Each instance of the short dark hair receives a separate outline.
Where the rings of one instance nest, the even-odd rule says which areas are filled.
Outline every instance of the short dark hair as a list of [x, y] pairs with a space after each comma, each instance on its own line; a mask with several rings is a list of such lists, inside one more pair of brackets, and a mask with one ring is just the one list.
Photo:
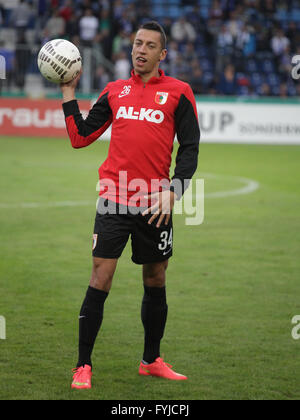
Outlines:
[[141, 25], [139, 28], [140, 29], [152, 30], [160, 33], [161, 39], [161, 43], [162, 49], [166, 49], [167, 39], [165, 32], [163, 28], [158, 22], [154, 21], [150, 21]]

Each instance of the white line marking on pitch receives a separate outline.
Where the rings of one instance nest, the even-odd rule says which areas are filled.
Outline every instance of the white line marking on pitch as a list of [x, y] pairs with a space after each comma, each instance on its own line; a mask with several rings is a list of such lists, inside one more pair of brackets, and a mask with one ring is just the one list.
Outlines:
[[257, 181], [246, 178], [233, 176], [219, 175], [212, 174], [208, 173], [204, 173], [201, 175], [205, 178], [214, 178], [216, 179], [221, 178], [222, 180], [226, 179], [231, 180], [236, 182], [237, 181], [244, 185], [243, 187], [232, 190], [224, 191], [220, 191], [209, 193], [205, 193], [205, 198], [216, 198], [232, 196], [252, 193], [253, 192], [257, 190], [260, 186], [260, 185]]
[[[218, 178], [230, 180], [244, 184], [244, 186], [233, 190], [212, 192], [204, 194], [204, 198], [220, 198], [251, 193], [257, 190], [261, 186], [257, 181], [246, 178], [240, 177], [221, 175], [212, 174], [208, 173], [202, 173], [202, 178], [211, 178], [218, 179]], [[88, 206], [96, 204], [96, 198], [95, 201], [66, 201], [44, 202], [45, 203], [39, 202], [18, 203], [12, 204], [0, 203], [0, 209], [9, 209], [18, 208], [27, 209], [42, 208], [71, 207]], [[197, 194], [193, 194], [193, 196], [197, 197]]]
[[60, 201], [62, 202], [56, 201], [58, 202], [46, 202], [44, 203], [40, 202], [24, 203], [20, 203], [10, 204], [0, 203], [0, 208], [8, 209], [9, 208], [33, 208], [64, 207], [70, 207], [85, 206], [89, 206], [95, 203], [96, 202], [88, 201]]

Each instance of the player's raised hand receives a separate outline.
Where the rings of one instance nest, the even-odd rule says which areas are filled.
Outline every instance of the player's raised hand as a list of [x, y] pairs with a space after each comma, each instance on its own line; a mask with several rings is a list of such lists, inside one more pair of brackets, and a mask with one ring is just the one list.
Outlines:
[[63, 96], [64, 103], [65, 102], [67, 102], [71, 100], [75, 99], [75, 91], [81, 77], [83, 71], [81, 67], [81, 69], [79, 73], [74, 79], [67, 83], [61, 83], [60, 86]]

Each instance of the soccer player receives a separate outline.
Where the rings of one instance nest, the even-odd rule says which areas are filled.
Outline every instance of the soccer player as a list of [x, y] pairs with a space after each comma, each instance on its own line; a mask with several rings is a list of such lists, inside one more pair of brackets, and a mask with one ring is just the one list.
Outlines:
[[[79, 354], [77, 366], [74, 370], [72, 388], [91, 388], [92, 366], [91, 356], [95, 341], [102, 322], [104, 304], [110, 290], [117, 263], [130, 236], [132, 247], [132, 262], [142, 265], [142, 274], [144, 289], [141, 311], [141, 317], [144, 328], [144, 353], [139, 368], [139, 375], [164, 377], [173, 380], [186, 380], [186, 376], [176, 373], [160, 356], [160, 343], [164, 333], [168, 309], [166, 297], [166, 271], [172, 252], [172, 212], [174, 201], [180, 199], [197, 167], [200, 133], [194, 96], [188, 84], [165, 75], [159, 67], [160, 62], [166, 58], [166, 36], [162, 27], [157, 22], [148, 22], [141, 26], [135, 36], [132, 51], [133, 68], [130, 79], [109, 82], [84, 120], [81, 115], [74, 95], [80, 75], [73, 81], [62, 85], [63, 106], [68, 134], [74, 148], [86, 147], [97, 139], [112, 124], [112, 131], [108, 157], [99, 168], [100, 194], [95, 220], [93, 240], [93, 262], [90, 283], [80, 311], [79, 320]], [[170, 183], [169, 173], [175, 133], [179, 142], [174, 175]]]

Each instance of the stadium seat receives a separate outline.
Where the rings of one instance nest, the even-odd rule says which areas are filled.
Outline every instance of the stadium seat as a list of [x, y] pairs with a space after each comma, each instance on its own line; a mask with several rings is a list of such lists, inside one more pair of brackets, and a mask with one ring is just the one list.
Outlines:
[[300, 9], [293, 9], [290, 14], [289, 22], [290, 21], [300, 22]]
[[275, 73], [271, 73], [267, 75], [266, 80], [269, 85], [273, 87], [274, 86], [278, 86], [280, 83], [280, 77], [278, 76], [279, 75]]
[[6, 65], [6, 71], [10, 71], [13, 69], [13, 65], [15, 54], [15, 52], [9, 49], [1, 48], [0, 49], [0, 54], [3, 58], [4, 57]]
[[255, 87], [256, 88], [260, 86], [264, 81], [265, 80], [263, 76], [259, 73], [257, 72], [253, 72], [250, 77], [251, 85]]
[[272, 86], [271, 89], [272, 95], [277, 96], [278, 96], [280, 91], [279, 86], [275, 85], [276, 86]]
[[202, 80], [203, 84], [208, 85], [212, 81], [214, 76], [212, 72], [209, 72], [207, 71], [203, 73]]
[[4, 45], [5, 47], [12, 48], [16, 45], [17, 38], [17, 34], [15, 30], [12, 28], [1, 28], [0, 31], [0, 44]]
[[254, 59], [249, 59], [247, 62], [247, 63], [246, 67], [249, 72], [258, 72], [258, 70], [259, 70], [257, 61]]
[[168, 17], [170, 17], [172, 19], [178, 19], [181, 15], [181, 11], [179, 7], [175, 5], [171, 5], [168, 10]]
[[241, 96], [247, 96], [249, 94], [249, 90], [248, 86], [239, 86], [237, 92], [238, 95]]
[[200, 9], [200, 13], [202, 18], [204, 19], [208, 19], [209, 17], [209, 8], [205, 6], [201, 6]]
[[266, 73], [273, 73], [274, 71], [274, 65], [273, 61], [269, 59], [266, 59], [262, 61], [261, 66], [262, 71]]
[[289, 18], [289, 13], [284, 9], [280, 9], [276, 12], [275, 17], [276, 19], [281, 22], [287, 21]]
[[160, 5], [158, 6], [159, 5], [154, 5], [154, 6], [152, 10], [153, 16], [158, 19], [165, 17], [166, 15], [165, 9]]
[[290, 84], [288, 86], [288, 95], [291, 96], [296, 96], [297, 94], [297, 92], [295, 86], [296, 85]]
[[196, 46], [196, 52], [198, 57], [200, 58], [204, 57], [208, 57], [209, 53], [208, 55], [208, 50], [206, 46], [200, 44]]
[[213, 71], [213, 65], [211, 61], [212, 60], [206, 59], [208, 58], [203, 58], [202, 60], [201, 58], [200, 64], [204, 72], [205, 71]]
[[198, 5], [201, 6], [211, 7], [212, 3], [212, 1], [210, 0], [198, 0]]

